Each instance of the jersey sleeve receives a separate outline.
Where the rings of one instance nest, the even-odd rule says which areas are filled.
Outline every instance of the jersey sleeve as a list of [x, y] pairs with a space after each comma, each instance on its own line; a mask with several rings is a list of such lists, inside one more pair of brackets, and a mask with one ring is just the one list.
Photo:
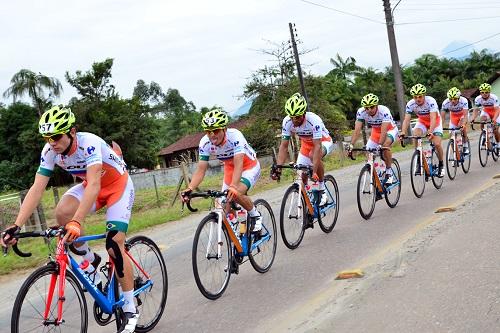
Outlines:
[[282, 126], [282, 139], [285, 140], [289, 140], [291, 136], [291, 130], [292, 122], [290, 117], [288, 116], [287, 116], [283, 119]]
[[461, 100], [462, 109], [468, 110], [468, 104], [467, 99], [462, 97], [460, 100]]
[[447, 112], [449, 111], [448, 104], [448, 99], [447, 99], [443, 101], [441, 109], [442, 111]]
[[413, 101], [411, 100], [408, 102], [407, 102], [405, 110], [405, 113], [409, 114], [413, 114], [414, 112], [412, 107], [413, 103]]
[[199, 147], [199, 160], [202, 161], [208, 161], [210, 157], [210, 152], [209, 150], [210, 142], [207, 136], [206, 135], [200, 140]]
[[[495, 95], [493, 96], [492, 96], [494, 101], [494, 107], [498, 107], [499, 105], [499, 100], [497, 96]], [[489, 94], [491, 95], [493, 94]]]
[[364, 114], [364, 110], [365, 109], [361, 108], [357, 110], [356, 117], [356, 121], [365, 122]]
[[429, 110], [430, 108], [429, 112], [432, 113], [432, 112], [439, 113], [439, 109], [438, 104], [434, 98], [432, 97], [430, 97], [428, 98]]
[[307, 115], [309, 115], [309, 121], [311, 122], [312, 132], [312, 139], [321, 139], [323, 136], [323, 128], [325, 127], [322, 120], [318, 115], [310, 113], [307, 113], [306, 118], [306, 122], [308, 120]]
[[37, 172], [38, 173], [44, 176], [50, 177], [52, 176], [55, 165], [55, 158], [57, 154], [53, 151], [48, 143], [44, 146], [44, 147], [41, 154], [40, 160], [40, 164], [38, 169]]
[[245, 153], [245, 150], [248, 144], [245, 138], [241, 132], [235, 129], [235, 133], [233, 137], [233, 141], [232, 143], [234, 147], [234, 155], [243, 154]]
[[[393, 123], [393, 118], [391, 113], [389, 109], [390, 108], [384, 107], [380, 110], [382, 114], [382, 123]], [[381, 107], [380, 105], [379, 107]]]
[[481, 96], [477, 96], [474, 101], [474, 105], [477, 107], [481, 107], [482, 105], [482, 103], [480, 101]]

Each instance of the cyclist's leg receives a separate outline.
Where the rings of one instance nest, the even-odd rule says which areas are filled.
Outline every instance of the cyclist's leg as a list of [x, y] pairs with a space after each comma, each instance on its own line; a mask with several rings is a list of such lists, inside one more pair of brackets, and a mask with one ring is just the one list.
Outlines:
[[[396, 127], [391, 130], [387, 132], [387, 135], [385, 141], [382, 146], [385, 148], [391, 148], [394, 143], [398, 138], [398, 131], [397, 127]], [[382, 151], [386, 166], [386, 171], [392, 172], [392, 168], [391, 170], [392, 162], [392, 153], [391, 149], [384, 149], [383, 152]]]
[[[424, 136], [424, 135], [427, 131], [427, 127], [423, 124], [421, 122], [417, 121], [416, 125], [413, 127], [412, 131], [412, 135], [415, 136]], [[416, 149], [417, 147], [417, 140], [414, 140], [414, 143]]]
[[126, 315], [129, 324], [135, 325], [138, 317], [135, 306], [133, 294], [134, 288], [132, 265], [125, 252], [125, 240], [135, 196], [133, 184], [129, 176], [127, 176], [125, 188], [110, 189], [106, 198], [106, 204], [108, 207], [106, 214], [106, 228], [108, 233], [106, 239], [106, 247], [107, 251], [113, 260], [118, 281], [122, 289], [125, 302], [122, 308]]
[[[83, 197], [84, 189], [83, 184], [77, 184], [64, 193], [61, 199], [58, 203], [55, 210], [56, 220], [59, 226], [63, 226], [67, 224], [74, 216], [75, 212], [76, 212]], [[95, 260], [95, 255], [89, 247], [87, 242], [79, 243], [74, 242], [74, 245], [77, 250], [81, 251], [85, 251], [85, 256], [84, 254], [83, 259], [93, 264]], [[95, 212], [97, 206], [94, 204], [91, 209], [91, 212]], [[81, 234], [84, 235], [84, 226], [82, 223], [81, 228]], [[94, 266], [98, 264], [97, 262]]]

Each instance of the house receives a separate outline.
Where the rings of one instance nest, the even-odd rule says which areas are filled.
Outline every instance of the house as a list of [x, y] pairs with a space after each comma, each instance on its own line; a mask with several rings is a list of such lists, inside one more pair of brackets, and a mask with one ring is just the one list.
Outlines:
[[[198, 148], [200, 140], [206, 134], [203, 132], [187, 135], [183, 137], [176, 142], [160, 150], [158, 154], [161, 167], [166, 168], [178, 166], [182, 160], [189, 162], [196, 162], [198, 159]], [[243, 129], [248, 124], [249, 120], [247, 119], [240, 119], [228, 125], [229, 128]]]

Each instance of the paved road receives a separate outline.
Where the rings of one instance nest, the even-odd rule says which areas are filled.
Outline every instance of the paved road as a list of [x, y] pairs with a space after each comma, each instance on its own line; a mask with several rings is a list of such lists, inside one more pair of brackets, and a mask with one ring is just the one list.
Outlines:
[[[377, 290], [384, 290], [384, 281], [391, 278], [387, 268], [394, 265], [393, 273], [401, 276], [401, 293], [405, 290], [404, 281], [415, 272], [409, 268], [407, 251], [427, 247], [427, 229], [439, 228], [437, 234], [444, 230], [437, 227], [446, 216], [462, 216], [456, 213], [434, 214], [437, 208], [451, 205], [462, 208], [473, 198], [473, 202], [488, 199], [480, 195], [498, 187], [492, 177], [499, 172], [498, 164], [489, 163], [486, 168], [481, 168], [477, 160], [475, 149], [470, 173], [466, 176], [459, 170], [456, 180], [452, 182], [446, 179], [442, 189], [437, 191], [428, 182], [423, 198], [417, 200], [412, 192], [409, 177], [409, 160], [411, 152], [404, 152], [397, 155], [403, 171], [403, 189], [400, 202], [395, 209], [388, 208], [384, 201], [378, 201], [372, 219], [367, 222], [361, 218], [357, 209], [355, 187], [361, 165], [350, 167], [332, 172], [339, 184], [341, 207], [338, 223], [332, 234], [324, 234], [318, 227], [307, 231], [300, 247], [293, 251], [288, 250], [279, 238], [275, 263], [267, 274], [256, 273], [248, 263], [240, 267], [240, 275], [233, 275], [225, 294], [217, 301], [209, 301], [200, 294], [192, 277], [191, 260], [191, 248], [194, 231], [203, 214], [193, 215], [188, 218], [149, 230], [145, 233], [163, 246], [168, 269], [169, 289], [166, 311], [155, 332], [210, 332], [235, 328], [242, 332], [266, 331], [270, 332], [299, 331], [333, 331], [348, 331], [388, 331], [384, 329], [373, 329], [356, 324], [374, 322], [384, 317], [389, 332], [398, 319], [387, 312], [405, 313], [411, 318], [411, 311], [422, 313], [422, 317], [431, 320], [420, 307], [416, 294], [408, 296], [411, 309], [395, 302], [396, 310], [390, 302], [378, 306], [390, 316], [372, 315], [369, 321], [366, 313], [371, 313], [374, 307], [363, 307], [364, 299], [352, 297], [363, 292], [367, 297], [378, 298]], [[0, 327], [7, 328], [14, 296], [23, 278], [19, 276], [17, 280], [4, 281], [0, 287], [0, 303], [9, 305], [0, 309]], [[362, 268], [367, 274], [361, 279], [342, 281], [334, 280], [339, 271], [353, 268]], [[276, 215], [286, 184], [279, 188], [259, 194], [271, 203]], [[441, 278], [427, 275], [428, 282], [438, 289], [444, 280], [453, 290], [461, 285], [461, 281], [454, 281], [452, 272], [448, 277], [444, 271]], [[482, 209], [482, 219], [489, 220], [496, 208], [490, 203], [490, 209]], [[481, 233], [469, 231], [468, 236], [482, 242]], [[467, 243], [448, 245], [461, 252]], [[102, 328], [96, 326], [90, 331], [113, 332], [111, 328]], [[417, 326], [402, 327], [400, 331], [416, 331]], [[453, 305], [461, 300], [450, 296]], [[483, 247], [494, 237], [490, 234]], [[433, 327], [423, 331], [441, 331]], [[424, 290], [425, 284], [418, 284]]]

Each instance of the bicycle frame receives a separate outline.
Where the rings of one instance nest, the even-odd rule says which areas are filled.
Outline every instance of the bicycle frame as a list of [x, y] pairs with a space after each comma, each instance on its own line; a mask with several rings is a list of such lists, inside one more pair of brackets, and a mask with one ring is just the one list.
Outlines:
[[[420, 138], [415, 139], [417, 140], [417, 145], [416, 150], [420, 151], [419, 152], [420, 159], [421, 163], [421, 167], [425, 172], [426, 177], [430, 177], [432, 174], [432, 165], [428, 165], [427, 158], [424, 158], [423, 147], [422, 142], [422, 138], [418, 137]], [[431, 142], [431, 155], [434, 148], [434, 147]]]
[[[263, 224], [263, 228], [268, 232], [256, 242], [252, 242], [251, 248], [249, 250], [247, 245], [249, 240], [250, 234], [248, 230], [242, 235], [241, 240], [238, 238], [226, 217], [226, 213], [220, 200], [214, 200], [215, 202], [214, 207], [210, 213], [217, 215], [217, 228], [216, 232], [217, 236], [217, 259], [222, 257], [222, 245], [223, 243], [222, 238], [223, 236], [222, 225], [225, 226], [231, 241], [235, 247], [238, 254], [242, 256], [246, 256], [252, 251], [263, 243], [270, 239], [270, 234]], [[213, 228], [211, 224], [209, 232], [209, 240], [207, 243], [207, 258], [209, 257], [210, 249], [210, 244], [212, 244]]]
[[[123, 306], [124, 302], [123, 296], [120, 296], [119, 300], [115, 302], [116, 296], [113, 286], [117, 283], [114, 270], [114, 264], [111, 257], [109, 259], [109, 288], [105, 296], [93, 283], [85, 272], [81, 269], [76, 261], [67, 251], [61, 236], [59, 238], [56, 253], [56, 257], [55, 262], [59, 269], [58, 275], [52, 274], [44, 314], [44, 320], [47, 321], [49, 315], [55, 288], [57, 281], [59, 287], [57, 317], [57, 324], [62, 323], [62, 318], [63, 306], [65, 299], [64, 295], [65, 287], [65, 279], [66, 271], [69, 267], [77, 279], [81, 282], [85, 289], [89, 292], [103, 312], [107, 314], [112, 314], [116, 308]], [[134, 291], [134, 296], [136, 296], [152, 286], [153, 282], [150, 277], [126, 250], [126, 253], [132, 262], [148, 279], [147, 283], [140, 288]], [[102, 239], [106, 238], [106, 234], [83, 236], [74, 241], [77, 242], [83, 242], [93, 240]]]

